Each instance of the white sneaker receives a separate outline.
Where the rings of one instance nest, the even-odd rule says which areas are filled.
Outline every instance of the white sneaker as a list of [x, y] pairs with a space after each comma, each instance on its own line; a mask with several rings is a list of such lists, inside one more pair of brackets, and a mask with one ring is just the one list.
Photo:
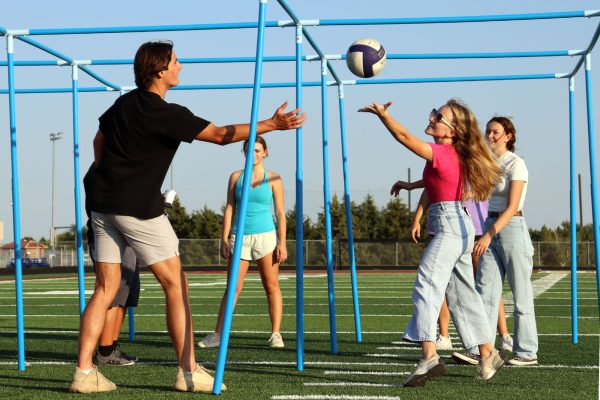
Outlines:
[[442, 359], [437, 354], [426, 360], [421, 359], [418, 364], [416, 369], [407, 379], [402, 386], [409, 387], [417, 387], [424, 386], [425, 384], [430, 378], [442, 376], [446, 374], [448, 370]]
[[198, 346], [201, 348], [212, 348], [219, 347], [220, 345], [220, 334], [216, 332], [213, 332], [206, 336], [202, 341], [198, 342]]
[[280, 333], [274, 332], [271, 336], [268, 342], [270, 347], [273, 348], [282, 348], [284, 347], [284, 343], [282, 337]]
[[[197, 364], [195, 370], [191, 372], [184, 372], [181, 367], [178, 367], [176, 379], [173, 388], [178, 391], [189, 392], [201, 392], [208, 393], [212, 392], [214, 383], [214, 378], [210, 372], [212, 372]], [[221, 390], [227, 390], [227, 387], [223, 384], [221, 384]]]
[[513, 350], [513, 338], [509, 335], [511, 334], [505, 334], [507, 335], [502, 335], [500, 338], [501, 349], [507, 351], [512, 352]]
[[495, 376], [498, 371], [505, 363], [505, 361], [500, 354], [498, 350], [493, 349], [492, 353], [485, 359], [480, 359], [478, 366], [478, 373], [476, 378], [482, 380], [488, 380]]
[[446, 336], [438, 335], [435, 342], [437, 351], [438, 350], [453, 350], [453, 348], [451, 340], [449, 336]]

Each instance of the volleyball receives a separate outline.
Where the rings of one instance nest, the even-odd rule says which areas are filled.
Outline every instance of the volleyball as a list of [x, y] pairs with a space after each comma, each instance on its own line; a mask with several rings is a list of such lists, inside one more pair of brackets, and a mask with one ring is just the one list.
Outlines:
[[381, 72], [386, 62], [386, 53], [384, 48], [376, 39], [364, 38], [356, 41], [350, 46], [346, 54], [346, 62], [348, 67], [352, 73], [360, 77], [367, 78], [373, 77]]

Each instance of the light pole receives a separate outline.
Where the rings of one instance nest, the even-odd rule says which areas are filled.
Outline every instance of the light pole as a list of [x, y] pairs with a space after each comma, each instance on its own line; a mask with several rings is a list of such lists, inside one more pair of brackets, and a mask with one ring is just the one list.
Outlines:
[[54, 250], [55, 246], [54, 217], [54, 210], [55, 206], [54, 193], [54, 186], [55, 178], [54, 180], [55, 173], [54, 175], [55, 167], [55, 141], [62, 139], [63, 132], [57, 132], [55, 133], [50, 133], [49, 136], [50, 140], [52, 143], [52, 162], [51, 175], [52, 173], [51, 182], [51, 219], [50, 242], [51, 248]]

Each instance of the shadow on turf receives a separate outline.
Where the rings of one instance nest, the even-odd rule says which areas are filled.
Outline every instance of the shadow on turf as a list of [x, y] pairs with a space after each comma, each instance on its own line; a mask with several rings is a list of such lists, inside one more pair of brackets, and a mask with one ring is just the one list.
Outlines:
[[[29, 376], [0, 375], [0, 380], [3, 380], [2, 387], [5, 388], [15, 388], [21, 390], [51, 391], [53, 392], [62, 393], [68, 392], [68, 386], [71, 382], [70, 380], [56, 379], [47, 379], [33, 378]], [[61, 385], [61, 387], [47, 386], [40, 386], [26, 385], [30, 382], [36, 384], [40, 382], [56, 383]], [[14, 380], [18, 380], [21, 382], [14, 384], [9, 384], [5, 382], [10, 379]]]

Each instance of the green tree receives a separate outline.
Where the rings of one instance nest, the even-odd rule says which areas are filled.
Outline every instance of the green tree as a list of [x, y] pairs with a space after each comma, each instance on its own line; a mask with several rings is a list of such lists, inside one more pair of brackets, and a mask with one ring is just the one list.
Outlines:
[[203, 209], [199, 211], [196, 210], [192, 212], [191, 219], [191, 232], [190, 238], [201, 238], [220, 239], [222, 230], [223, 216], [210, 209], [205, 205]]
[[191, 231], [191, 227], [190, 218], [187, 213], [186, 209], [181, 204], [177, 197], [170, 208], [166, 208], [166, 212], [168, 216], [170, 222], [178, 238], [190, 238]]
[[388, 240], [397, 240], [397, 241], [409, 239], [412, 222], [413, 217], [409, 211], [407, 206], [398, 198], [392, 198], [381, 211], [382, 218], [383, 222], [381, 226], [380, 238]]

